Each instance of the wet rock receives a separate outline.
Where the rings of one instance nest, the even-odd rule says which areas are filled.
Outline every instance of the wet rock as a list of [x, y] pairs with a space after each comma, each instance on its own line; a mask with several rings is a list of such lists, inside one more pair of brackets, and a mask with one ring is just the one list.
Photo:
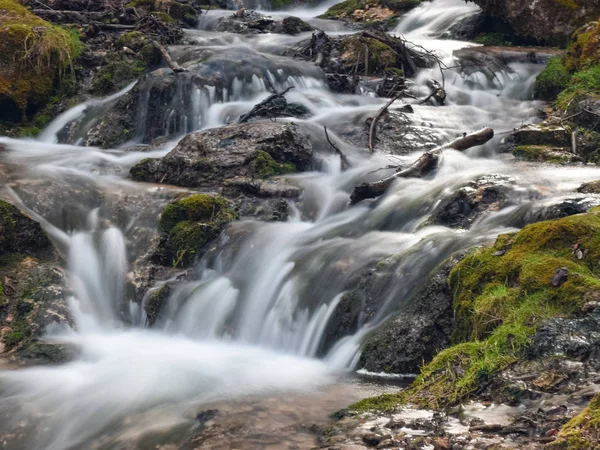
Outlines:
[[480, 32], [484, 21], [484, 17], [481, 13], [477, 13], [460, 20], [449, 28], [445, 37], [452, 39], [466, 41], [472, 41]]
[[[226, 199], [205, 194], [195, 194], [169, 204], [162, 213], [159, 224], [160, 240], [157, 250], [153, 257], [156, 262], [175, 267], [187, 267], [201, 254], [203, 248], [208, 242], [217, 237], [227, 224], [237, 218], [237, 214]], [[155, 296], [150, 298], [149, 313], [149, 320], [155, 320], [156, 316], [169, 292], [164, 289], [156, 291]]]
[[589, 129], [581, 128], [574, 132], [575, 137], [576, 151], [577, 155], [585, 162], [599, 164], [600, 162], [600, 133]]
[[563, 356], [579, 361], [596, 360], [600, 359], [600, 310], [596, 309], [584, 317], [568, 319], [564, 318], [557, 318], [549, 320], [542, 324], [533, 339], [533, 343], [529, 352], [531, 358], [543, 358], [556, 355]]
[[130, 173], [138, 181], [162, 182], [187, 187], [219, 187], [228, 179], [239, 177], [264, 178], [275, 175], [310, 169], [313, 164], [313, 149], [307, 135], [295, 123], [277, 123], [269, 122], [232, 125], [200, 132], [189, 134], [169, 153], [162, 159], [147, 159], [132, 168]]
[[[431, 67], [436, 62], [429, 55], [416, 52], [405, 47], [404, 43], [401, 39], [377, 30], [367, 30], [354, 34], [331, 37], [321, 31], [314, 32], [310, 39], [301, 42], [286, 53], [290, 56], [312, 61], [327, 73], [377, 75], [383, 75], [390, 70], [402, 71], [402, 75], [414, 76], [419, 68]], [[406, 55], [407, 51], [411, 58], [411, 64], [409, 64]], [[368, 58], [364, 58], [367, 51]]]
[[496, 73], [501, 71], [510, 73], [514, 72], [508, 64], [517, 63], [546, 64], [550, 58], [562, 53], [560, 51], [541, 47], [525, 47], [478, 46], [474, 47], [468, 47], [453, 51], [453, 55], [457, 58], [460, 65], [460, 71], [467, 75], [474, 73], [483, 73], [486, 77], [492, 87], [496, 79]]
[[379, 23], [386, 23], [404, 13], [419, 5], [421, 0], [363, 0], [359, 1], [351, 0], [346, 0], [331, 7], [320, 17], [328, 19], [338, 19], [367, 24], [371, 25]]
[[358, 366], [372, 372], [381, 372], [401, 374], [416, 374], [423, 363], [429, 361], [442, 349], [449, 345], [453, 326], [452, 294], [448, 285], [448, 274], [458, 260], [452, 259], [441, 267], [427, 282], [425, 288], [407, 300], [396, 317], [385, 324], [368, 339], [364, 344]]
[[541, 145], [519, 145], [514, 148], [512, 152], [514, 156], [520, 159], [531, 161], [544, 162], [556, 164], [564, 164], [580, 162], [583, 160], [571, 152], [570, 148]]
[[346, 94], [356, 94], [359, 84], [360, 79], [356, 76], [351, 75], [333, 74], [326, 74], [326, 81], [328, 86], [330, 90], [337, 93]]
[[600, 14], [600, 7], [595, 0], [580, 0], [576, 3], [562, 2], [551, 0], [542, 0], [534, 2], [526, 0], [471, 0], [481, 7], [484, 15], [507, 24], [514, 32], [518, 36], [540, 42], [557, 44], [566, 42], [574, 31], [580, 26], [589, 21], [596, 20]]
[[537, 125], [531, 124], [525, 125], [515, 130], [514, 133], [504, 140], [510, 146], [548, 146], [560, 148], [571, 148], [571, 134], [565, 127], [543, 123]]
[[431, 223], [438, 224], [450, 227], [467, 229], [485, 213], [496, 211], [516, 202], [523, 196], [536, 196], [535, 192], [522, 192], [517, 185], [516, 180], [508, 176], [491, 174], [487, 176], [481, 177], [459, 189], [449, 197], [442, 200], [431, 215]]
[[583, 193], [596, 194], [600, 194], [600, 179], [599, 181], [595, 181], [584, 183], [579, 187], [577, 188], [577, 192]]
[[312, 26], [297, 17], [288, 17], [280, 19], [265, 15], [255, 11], [247, 11], [239, 12], [239, 11], [228, 16], [218, 19], [211, 28], [212, 31], [218, 31], [245, 34], [268, 33], [280, 33], [293, 35], [314, 30]]
[[7, 202], [0, 200], [0, 256], [8, 256], [14, 253], [33, 256], [42, 256], [47, 254], [51, 249], [51, 243], [39, 224], [19, 211], [16, 207]]
[[[378, 152], [401, 155], [406, 155], [416, 151], [422, 151], [431, 149], [441, 144], [439, 135], [430, 124], [423, 122], [412, 117], [409, 111], [403, 112], [399, 109], [390, 109], [381, 116], [378, 122], [375, 143]], [[370, 122], [376, 112], [361, 112], [346, 122], [332, 125], [331, 128], [343, 139], [358, 147], [368, 148]]]
[[38, 341], [48, 326], [72, 324], [65, 297], [65, 277], [57, 262], [50, 241], [38, 223], [25, 215], [12, 205], [0, 199], [0, 355], [13, 357], [32, 362], [59, 362], [68, 359], [68, 351], [65, 347]]
[[540, 205], [535, 209], [526, 213], [523, 218], [525, 223], [532, 223], [541, 221], [558, 219], [569, 216], [583, 213], [588, 211], [594, 207], [600, 205], [600, 199], [595, 196], [576, 195], [555, 199], [549, 204], [544, 204]]

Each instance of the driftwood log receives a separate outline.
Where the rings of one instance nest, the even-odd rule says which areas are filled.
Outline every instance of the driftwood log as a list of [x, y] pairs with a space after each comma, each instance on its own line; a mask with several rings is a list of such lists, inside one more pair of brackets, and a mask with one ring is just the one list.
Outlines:
[[421, 156], [412, 164], [405, 168], [397, 168], [395, 173], [381, 180], [370, 182], [364, 182], [356, 186], [351, 196], [351, 203], [356, 203], [362, 200], [370, 198], [375, 198], [383, 194], [397, 178], [422, 177], [432, 172], [437, 166], [440, 156], [445, 149], [453, 149], [459, 151], [463, 151], [475, 146], [482, 145], [494, 137], [494, 130], [490, 128], [484, 128], [476, 132], [470, 134], [466, 134], [450, 142], [426, 152]]

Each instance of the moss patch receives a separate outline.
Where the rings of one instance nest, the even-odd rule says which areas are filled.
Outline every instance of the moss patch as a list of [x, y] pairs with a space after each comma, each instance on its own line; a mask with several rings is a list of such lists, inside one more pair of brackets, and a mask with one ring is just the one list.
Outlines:
[[594, 66], [592, 68], [575, 73], [571, 79], [567, 87], [557, 98], [557, 105], [563, 109], [567, 109], [571, 102], [575, 99], [585, 96], [596, 97], [596, 98], [600, 97], [600, 66]]
[[42, 104], [51, 93], [55, 80], [71, 69], [73, 62], [83, 50], [77, 32], [52, 25], [29, 11], [14, 0], [0, 0], [0, 101], [4, 113], [11, 108], [9, 102], [19, 110], [24, 120], [28, 111]]
[[192, 263], [196, 255], [206, 243], [218, 236], [225, 225], [235, 219], [237, 215], [226, 199], [205, 194], [196, 194], [172, 203], [165, 208], [159, 223], [159, 231], [161, 235], [161, 241], [155, 258], [162, 263], [180, 267], [187, 266]]
[[599, 21], [582, 27], [574, 33], [572, 42], [567, 51], [565, 57], [565, 65], [568, 70], [573, 71], [580, 71], [591, 67], [600, 63], [600, 19]]
[[561, 57], [557, 56], [557, 57], [550, 58], [546, 67], [536, 79], [534, 90], [534, 97], [540, 99], [548, 101], [553, 101], [567, 86], [572, 76], [564, 65]]
[[[393, 16], [397, 16], [396, 13], [405, 12], [419, 5], [422, 0], [346, 0], [331, 7], [320, 17], [327, 19], [346, 19], [370, 23], [386, 20]], [[368, 14], [369, 10], [377, 11], [377, 14]]]
[[255, 158], [252, 162], [252, 168], [256, 177], [262, 178], [296, 172], [297, 170], [296, 166], [292, 163], [277, 163], [268, 152], [260, 150]]
[[[452, 338], [454, 346], [442, 351], [425, 367], [408, 391], [359, 402], [350, 408], [359, 410], [365, 408], [392, 409], [399, 403], [410, 402], [426, 408], [442, 408], [462, 402], [484, 387], [496, 372], [521, 359], [540, 323], [549, 318], [577, 314], [583, 304], [600, 293], [600, 267], [597, 263], [600, 258], [600, 210], [597, 208], [588, 213], [530, 225], [515, 235], [500, 235], [494, 245], [477, 250], [466, 256], [450, 273], [449, 284], [454, 294], [455, 328]], [[551, 283], [558, 269], [567, 269], [568, 275], [559, 282]]]
[[562, 164], [574, 162], [580, 160], [577, 156], [571, 153], [565, 148], [540, 145], [522, 145], [514, 148], [512, 153], [515, 157], [529, 161], [546, 162], [556, 164]]
[[600, 442], [600, 394], [598, 394], [581, 413], [569, 421], [561, 430], [556, 441], [548, 445], [548, 449], [555, 450], [564, 449], [571, 450], [594, 449], [598, 448], [598, 442]]
[[135, 8], [141, 8], [153, 13], [158, 18], [162, 21], [168, 23], [173, 23], [179, 21], [192, 27], [196, 27], [198, 13], [194, 7], [188, 4], [185, 4], [170, 0], [133, 0], [125, 6]]
[[359, 36], [353, 36], [343, 41], [341, 48], [342, 58], [348, 66], [355, 65], [359, 61], [357, 69], [361, 74], [365, 72], [364, 54], [368, 49], [368, 73], [372, 74], [381, 73], [387, 69], [395, 67], [396, 63], [396, 54], [391, 47], [376, 39]]

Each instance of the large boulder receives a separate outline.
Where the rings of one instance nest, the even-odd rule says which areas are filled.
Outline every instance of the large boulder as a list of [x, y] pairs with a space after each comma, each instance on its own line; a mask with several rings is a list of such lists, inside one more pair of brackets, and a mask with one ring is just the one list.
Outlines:
[[379, 23], [385, 23], [394, 19], [419, 5], [421, 0], [346, 0], [332, 6], [320, 17], [327, 19], [338, 19], [372, 25]]
[[237, 124], [190, 134], [180, 141], [177, 147], [161, 159], [146, 159], [131, 168], [131, 176], [137, 181], [162, 182], [187, 187], [221, 187], [226, 180], [238, 177], [263, 178], [275, 175], [305, 170], [313, 165], [313, 148], [307, 134], [295, 123], [266, 122], [259, 123]]
[[358, 366], [368, 371], [377, 373], [381, 372], [399, 374], [414, 374], [418, 372], [421, 365], [430, 361], [441, 350], [450, 345], [450, 337], [453, 327], [453, 308], [452, 295], [448, 283], [448, 276], [451, 269], [457, 262], [457, 258], [452, 258], [436, 271], [424, 285], [424, 288], [406, 301], [397, 316], [385, 324], [364, 343]]
[[529, 0], [470, 0], [482, 8], [484, 15], [507, 24], [517, 36], [534, 41], [549, 43], [566, 43], [571, 35], [578, 27], [591, 20], [596, 20], [600, 14], [600, 4], [595, 0], [541, 0], [533, 2]]

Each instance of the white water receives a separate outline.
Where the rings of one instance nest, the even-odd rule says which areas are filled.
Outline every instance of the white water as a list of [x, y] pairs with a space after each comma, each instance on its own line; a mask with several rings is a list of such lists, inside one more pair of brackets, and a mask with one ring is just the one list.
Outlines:
[[[281, 86], [296, 84], [288, 99], [304, 104], [314, 115], [304, 125], [312, 128], [317, 150], [328, 149], [321, 134], [322, 124], [332, 128], [331, 135], [357, 165], [342, 173], [339, 158], [323, 154], [324, 171], [296, 176], [306, 193], [288, 222], [268, 223], [245, 221], [233, 224], [210, 254], [197, 264], [196, 279], [178, 283], [153, 329], [144, 329], [145, 315], [125, 289], [132, 270], [131, 262], [145, 251], [137, 245], [137, 230], [146, 225], [143, 214], [129, 218], [126, 226], [118, 226], [94, 204], [87, 205], [88, 222], [73, 230], [63, 230], [51, 220], [43, 222], [50, 235], [65, 248], [72, 296], [69, 300], [77, 328], [56, 333], [48, 338], [75, 346], [79, 352], [75, 361], [61, 365], [0, 372], [3, 403], [15, 410], [8, 427], [23, 426], [30, 437], [22, 448], [37, 449], [83, 448], [108, 429], [128, 429], [136, 414], [149, 411], [175, 411], [184, 421], [209, 402], [230, 401], [274, 391], [309, 391], [334, 381], [339, 372], [354, 368], [364, 336], [389, 316], [438, 264], [454, 251], [485, 242], [514, 226], [522, 212], [543, 206], [537, 198], [565, 195], [582, 181], [600, 177], [598, 169], [545, 169], [496, 158], [493, 151], [499, 139], [465, 154], [447, 151], [434, 179], [400, 180], [379, 203], [348, 206], [350, 188], [375, 169], [390, 163], [384, 154], [369, 158], [339, 138], [346, 122], [375, 113], [385, 99], [332, 94], [314, 74], [314, 68], [267, 54], [290, 40], [285, 36], [234, 37], [209, 35], [197, 37], [197, 45], [227, 52], [230, 48], [267, 58], [274, 66], [269, 76]], [[141, 210], [159, 210], [170, 198], [161, 191], [124, 180], [128, 168], [140, 159], [165, 155], [176, 142], [152, 152], [96, 149], [52, 143], [63, 126], [82, 115], [84, 104], [57, 118], [36, 142], [0, 139], [9, 152], [2, 157], [15, 167], [12, 193], [36, 213], [42, 206], [23, 198], [29, 182], [69, 178], [68, 188], [91, 189], [95, 196], [107, 197], [118, 189], [143, 199]], [[510, 73], [501, 73], [491, 83], [475, 74], [465, 78], [450, 71], [445, 71], [448, 107], [414, 105], [413, 125], [444, 140], [486, 125], [500, 131], [534, 120], [539, 104], [528, 101], [531, 85], [540, 67], [515, 65]], [[264, 80], [255, 75], [246, 80], [234, 78], [228, 92], [218, 99], [207, 86], [184, 86], [163, 128], [181, 132], [220, 126], [268, 95]], [[473, 179], [491, 173], [511, 175], [522, 189], [516, 206], [488, 215], [467, 231], [427, 225], [428, 217], [442, 199]], [[394, 267], [397, 283], [385, 287], [385, 302], [352, 334], [327, 347], [322, 347], [326, 327], [345, 291], [355, 286], [360, 275], [374, 263], [391, 255], [401, 255]], [[435, 39], [453, 23], [475, 11], [461, 0], [437, 0], [423, 4], [401, 20], [395, 31], [440, 54], [449, 66], [453, 65], [452, 50], [470, 44]], [[438, 69], [420, 73], [414, 91], [419, 92], [426, 78], [440, 78]], [[299, 73], [277, 76], [278, 71], [298, 66]], [[320, 8], [301, 13], [306, 18], [321, 13]], [[231, 245], [237, 233], [245, 236]], [[417, 154], [402, 159], [414, 160]]]

